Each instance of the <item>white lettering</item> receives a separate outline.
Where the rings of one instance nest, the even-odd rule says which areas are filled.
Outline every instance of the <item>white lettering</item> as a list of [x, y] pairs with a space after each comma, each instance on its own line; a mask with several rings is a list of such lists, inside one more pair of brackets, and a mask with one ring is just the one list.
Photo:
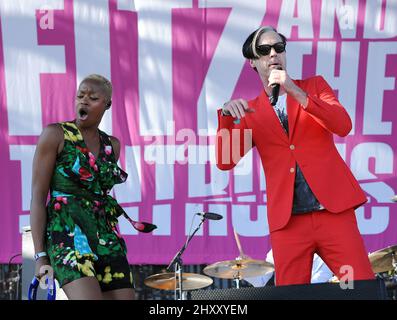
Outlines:
[[50, 9], [52, 8], [46, 9], [41, 8], [43, 9], [39, 11], [42, 16], [40, 17], [39, 24], [40, 28], [44, 30], [53, 30], [54, 28], [54, 10]]
[[123, 9], [136, 10], [138, 14], [138, 54], [140, 109], [140, 135], [165, 135], [167, 122], [173, 121], [173, 100], [172, 89], [173, 85], [172, 70], [172, 32], [171, 17], [172, 9], [192, 7], [192, 0], [171, 0], [167, 1], [159, 0], [135, 0], [132, 5], [124, 0], [118, 5]]
[[[77, 84], [78, 86], [82, 79], [90, 74], [100, 74], [111, 80], [110, 73], [110, 39], [109, 16], [109, 0], [74, 0], [73, 4], [74, 12], [75, 43], [76, 51], [76, 64]], [[110, 110], [103, 116], [100, 127], [109, 134], [112, 134], [112, 118]]]
[[[200, 162], [196, 162], [192, 164], [189, 162], [188, 173], [188, 191], [189, 197], [201, 197], [213, 195], [226, 195], [227, 193], [225, 190], [229, 182], [229, 173], [218, 169], [215, 164], [204, 163]], [[209, 146], [189, 146], [188, 149], [189, 155], [192, 151], [193, 154], [197, 154], [197, 152], [202, 155], [207, 154], [208, 160], [210, 160], [208, 153], [214, 153], [215, 151], [213, 147], [208, 151]], [[210, 178], [209, 180], [206, 174], [206, 166], [209, 166]], [[210, 162], [214, 163], [214, 160]]]
[[171, 204], [165, 204], [163, 205], [154, 205], [153, 208], [153, 222], [158, 228], [153, 231], [153, 235], [156, 235], [167, 236], [171, 235]]
[[141, 187], [142, 183], [141, 154], [140, 155], [141, 150], [140, 146], [126, 146], [125, 151], [125, 170], [128, 175], [128, 178], [125, 183], [114, 185], [114, 192], [119, 202], [122, 203], [140, 202], [142, 200], [142, 196]]
[[257, 219], [253, 221], [251, 218], [251, 205], [232, 205], [232, 221], [233, 227], [237, 233], [243, 236], [257, 237], [264, 236], [268, 234], [268, 230], [266, 230], [267, 222], [267, 208], [264, 206], [257, 206]]
[[208, 8], [231, 7], [232, 9], [212, 59], [198, 99], [197, 112], [197, 117], [199, 132], [199, 134], [212, 135], [216, 134], [217, 125], [216, 110], [225, 102], [229, 100], [232, 95], [243, 66], [244, 66], [245, 60], [241, 53], [242, 45], [249, 34], [259, 27], [266, 10], [266, 1], [213, 0], [199, 0], [199, 7]]
[[393, 151], [392, 147], [387, 144], [383, 143], [371, 142], [364, 142], [366, 143], [361, 143], [355, 146], [351, 154], [351, 169], [355, 177], [359, 180], [368, 180], [370, 179], [374, 180], [378, 177], [369, 171], [368, 164], [371, 157], [375, 159], [375, 173], [382, 174], [393, 174]]
[[[313, 38], [312, 13], [310, 0], [293, 0], [291, 1], [282, 1], [282, 5], [280, 11], [280, 13], [277, 30], [288, 38], [291, 37], [292, 29], [293, 26], [297, 26], [299, 38]], [[297, 17], [294, 16], [295, 5], [297, 9]]]
[[64, 1], [58, 0], [33, 0], [29, 1], [21, 0], [2, 0], [0, 3], [0, 11], [2, 26], [2, 32], [4, 57], [5, 84], [7, 99], [7, 109], [8, 117], [9, 135], [25, 136], [34, 135], [39, 135], [42, 130], [41, 96], [40, 77], [40, 73], [64, 73], [66, 68], [65, 63], [65, 55], [63, 46], [39, 46], [37, 42], [37, 33], [36, 14], [35, 10], [45, 7], [50, 7], [61, 10], [63, 9]]
[[286, 54], [287, 55], [288, 73], [293, 79], [302, 79], [303, 67], [304, 67], [303, 62], [303, 56], [312, 54], [312, 41], [289, 41], [287, 45]]
[[383, 115], [383, 98], [385, 90], [394, 90], [395, 86], [395, 77], [385, 77], [386, 68], [387, 66], [386, 60], [388, 55], [397, 54], [397, 42], [375, 42], [369, 43], [368, 51], [367, 68], [366, 78], [365, 97], [363, 130], [363, 134], [381, 134], [390, 135], [392, 131], [392, 121], [382, 121]]
[[22, 210], [30, 210], [31, 191], [32, 175], [32, 165], [35, 149], [35, 145], [10, 145], [10, 160], [20, 161], [21, 165], [21, 172], [20, 176], [21, 180], [22, 196]]
[[318, 51], [316, 71], [319, 74], [323, 75], [331, 87], [338, 90], [338, 99], [346, 109], [350, 116], [353, 124], [353, 128], [349, 134], [354, 134], [356, 111], [356, 99], [358, 75], [359, 50], [360, 46], [359, 42], [342, 42], [341, 46], [339, 76], [334, 75], [336, 52], [336, 42], [326, 41], [318, 43]]
[[386, 0], [386, 5], [384, 15], [384, 22], [383, 29], [381, 24], [382, 12], [382, 0], [373, 0], [371, 1], [366, 1], [365, 19], [364, 28], [364, 38], [377, 39], [392, 38], [397, 36], [397, 21], [396, 0]]
[[334, 38], [334, 27], [335, 15], [336, 15], [340, 31], [341, 37], [345, 39], [350, 38], [355, 38], [356, 36], [357, 25], [358, 9], [358, 0], [323, 0], [321, 4], [321, 15], [320, 38]]

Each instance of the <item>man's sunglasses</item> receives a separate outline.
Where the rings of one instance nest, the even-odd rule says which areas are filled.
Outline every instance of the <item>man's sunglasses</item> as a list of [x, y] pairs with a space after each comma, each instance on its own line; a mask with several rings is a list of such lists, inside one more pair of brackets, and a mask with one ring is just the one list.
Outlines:
[[273, 47], [276, 52], [277, 53], [281, 53], [285, 51], [286, 43], [282, 42], [278, 42], [273, 45], [267, 45], [269, 44], [264, 45], [260, 45], [256, 46], [256, 49], [257, 53], [263, 56], [265, 56], [269, 54]]

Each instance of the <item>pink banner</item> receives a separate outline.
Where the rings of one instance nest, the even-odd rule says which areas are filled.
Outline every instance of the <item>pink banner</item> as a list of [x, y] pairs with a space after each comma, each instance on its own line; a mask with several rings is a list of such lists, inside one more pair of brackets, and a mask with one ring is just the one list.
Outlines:
[[0, 5], [0, 176], [1, 211], [0, 238], [0, 263], [6, 263], [13, 254], [21, 252], [21, 227], [29, 224], [31, 168], [35, 145], [43, 128], [50, 123], [74, 119], [74, 96], [79, 80], [91, 73], [99, 73], [110, 78], [114, 86], [113, 105], [103, 122], [103, 130], [120, 138], [122, 144], [120, 164], [130, 174], [127, 183], [116, 187], [114, 195], [132, 218], [155, 223], [159, 228], [152, 234], [137, 234], [122, 217], [119, 225], [127, 243], [130, 264], [167, 264], [183, 245], [190, 230], [201, 221], [196, 212], [209, 211], [223, 215], [223, 220], [206, 221], [183, 255], [183, 263], [208, 263], [235, 258], [238, 254], [233, 229], [239, 234], [245, 254], [261, 259], [270, 248], [266, 212], [266, 187], [257, 152], [248, 155], [239, 167], [230, 172], [222, 172], [215, 167], [214, 135], [217, 125], [216, 109], [229, 99], [238, 97], [250, 99], [258, 95], [261, 88], [259, 78], [242, 56], [241, 47], [246, 37], [260, 25], [272, 25], [287, 37], [287, 69], [292, 78], [305, 78], [320, 73], [334, 89], [353, 120], [353, 130], [345, 139], [335, 138], [338, 149], [365, 191], [369, 201], [355, 213], [368, 251], [374, 251], [397, 243], [397, 205], [390, 201], [397, 187], [395, 151], [397, 147], [395, 110], [397, 65], [397, 2], [393, 0], [360, 1], [314, 0], [232, 1], [210, 0], [94, 0], [1, 0]]

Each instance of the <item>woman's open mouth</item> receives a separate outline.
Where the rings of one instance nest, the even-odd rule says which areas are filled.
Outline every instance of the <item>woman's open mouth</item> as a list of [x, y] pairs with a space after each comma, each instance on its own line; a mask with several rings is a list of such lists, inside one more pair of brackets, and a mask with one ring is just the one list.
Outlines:
[[85, 120], [88, 118], [88, 114], [87, 110], [84, 109], [84, 108], [80, 108], [82, 109], [79, 109], [78, 113], [79, 117], [79, 119], [84, 121]]

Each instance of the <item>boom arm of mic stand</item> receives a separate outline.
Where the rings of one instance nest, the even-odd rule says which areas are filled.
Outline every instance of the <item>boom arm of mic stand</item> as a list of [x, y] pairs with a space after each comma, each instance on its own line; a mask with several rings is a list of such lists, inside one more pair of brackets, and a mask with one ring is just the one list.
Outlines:
[[[180, 262], [181, 260], [180, 258], [183, 253], [187, 247], [193, 237], [197, 232], [199, 230], [205, 219], [203, 216], [199, 225], [198, 225], [192, 234], [191, 234], [186, 242], [183, 246], [177, 253], [170, 263], [167, 268], [167, 271], [171, 271], [171, 269], [176, 262]], [[181, 266], [181, 263], [180, 264]]]

